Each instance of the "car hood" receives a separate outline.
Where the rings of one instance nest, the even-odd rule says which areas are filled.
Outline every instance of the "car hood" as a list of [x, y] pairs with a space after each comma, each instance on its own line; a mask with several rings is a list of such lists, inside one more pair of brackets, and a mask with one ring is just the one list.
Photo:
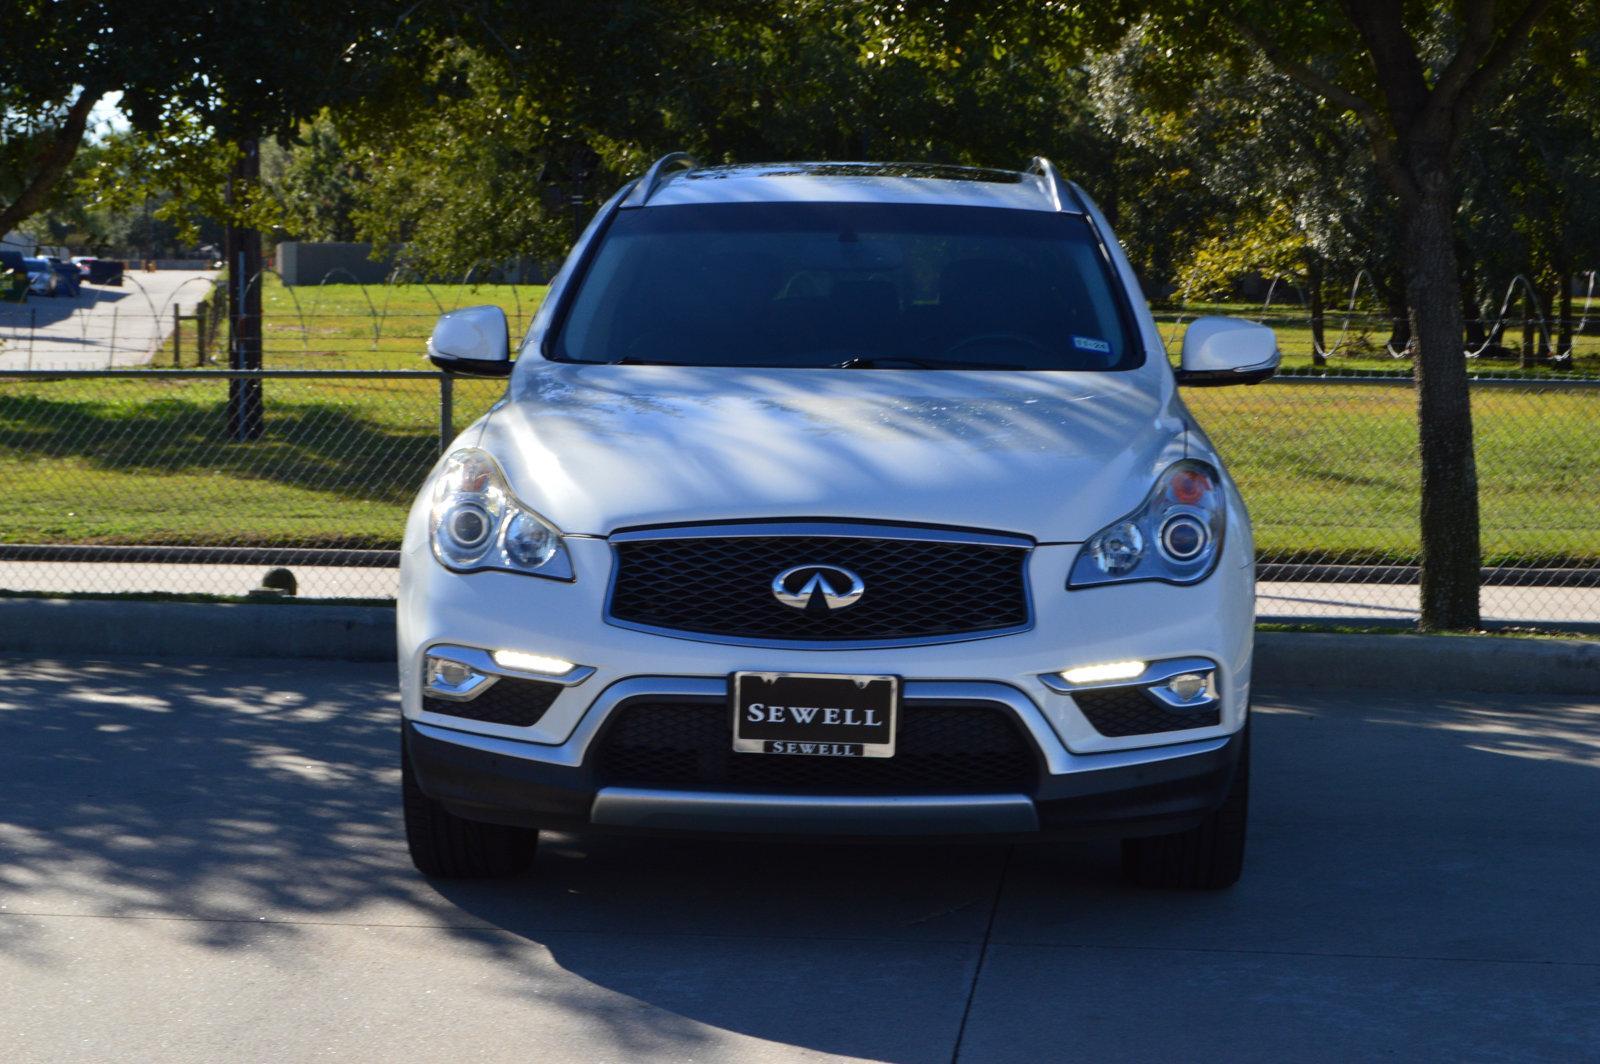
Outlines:
[[605, 535], [628, 527], [732, 520], [830, 518], [951, 526], [1020, 533], [1044, 542], [1078, 542], [1140, 503], [1159, 469], [1182, 454], [1184, 423], [1173, 406], [1172, 390], [1143, 372], [1104, 374], [1026, 372], [777, 370], [640, 366], [582, 366], [553, 363], [516, 375], [509, 398], [486, 422], [481, 443], [500, 461], [516, 495], [569, 534]]

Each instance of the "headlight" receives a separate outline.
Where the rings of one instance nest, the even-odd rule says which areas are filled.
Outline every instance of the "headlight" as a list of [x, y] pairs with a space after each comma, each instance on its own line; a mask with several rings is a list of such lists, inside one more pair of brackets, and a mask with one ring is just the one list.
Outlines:
[[1191, 584], [1206, 578], [1215, 567], [1221, 547], [1225, 525], [1225, 500], [1217, 471], [1203, 462], [1185, 459], [1168, 467], [1140, 507], [1094, 534], [1081, 548], [1068, 578], [1068, 588], [1144, 580], [1157, 580], [1177, 584]]
[[514, 499], [498, 466], [485, 451], [464, 448], [449, 455], [435, 483], [430, 525], [432, 549], [438, 561], [450, 569], [466, 572], [499, 569], [564, 580], [573, 580], [573, 569], [559, 529]]

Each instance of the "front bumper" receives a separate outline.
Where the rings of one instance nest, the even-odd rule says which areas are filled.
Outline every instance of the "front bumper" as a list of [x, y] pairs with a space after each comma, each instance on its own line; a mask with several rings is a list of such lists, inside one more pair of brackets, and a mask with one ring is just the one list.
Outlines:
[[[609, 715], [633, 699], [705, 699], [720, 694], [719, 680], [639, 678], [608, 688], [575, 736], [554, 749], [412, 721], [405, 723], [406, 752], [421, 789], [453, 811], [470, 819], [551, 829], [847, 837], [1129, 836], [1177, 831], [1193, 825], [1221, 803], [1230, 784], [1242, 742], [1238, 734], [1185, 741], [1157, 747], [1081, 755], [1040, 745], [1040, 771], [1026, 793], [878, 794], [767, 793], [722, 789], [667, 788], [608, 785], [591, 750]], [[991, 703], [1012, 712], [1031, 735], [1047, 727], [1035, 707], [1018, 693], [994, 684], [912, 682], [905, 691], [907, 704], [956, 700]]]
[[[1052, 543], [1034, 548], [1027, 568], [1034, 611], [1032, 627], [1019, 633], [937, 645], [874, 648], [766, 647], [707, 642], [617, 627], [604, 621], [612, 548], [601, 538], [568, 537], [576, 579], [566, 583], [501, 572], [449, 573], [429, 556], [419, 506], [404, 551], [398, 616], [401, 695], [407, 750], [422, 790], [466, 818], [551, 828], [879, 837], [883, 836], [1155, 835], [1191, 826], [1220, 804], [1230, 783], [1246, 720], [1253, 631], [1253, 573], [1245, 535], [1228, 539], [1218, 571], [1200, 584], [1182, 587], [1152, 582], [1066, 591], [1066, 576], [1078, 547]], [[954, 794], [929, 786], [899, 793], [773, 788], [616, 786], [602, 774], [594, 747], [615, 710], [631, 698], [725, 700], [729, 675], [743, 670], [901, 676], [904, 700], [997, 703], [1026, 734], [1039, 763], [1028, 788]], [[1153, 735], [1098, 730], [1070, 692], [1051, 687], [1050, 673], [1070, 666], [1126, 660], [1163, 661], [1194, 658], [1214, 662], [1221, 712], [1203, 726]], [[525, 726], [475, 721], [428, 710], [420, 691], [425, 655], [440, 646], [499, 648], [566, 659], [585, 669], [582, 680], [570, 678], [536, 722]]]

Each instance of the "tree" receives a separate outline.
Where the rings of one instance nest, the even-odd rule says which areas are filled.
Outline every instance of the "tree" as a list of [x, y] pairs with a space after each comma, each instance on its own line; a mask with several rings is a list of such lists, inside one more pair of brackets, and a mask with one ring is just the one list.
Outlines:
[[[119, 91], [130, 122], [158, 152], [167, 140], [182, 147], [186, 133], [232, 147], [232, 168], [225, 186], [228, 224], [225, 246], [229, 268], [230, 360], [235, 369], [260, 366], [261, 286], [249, 283], [261, 272], [260, 232], [242, 225], [234, 207], [249, 202], [259, 182], [259, 138], [291, 130], [296, 122], [363, 92], [373, 63], [424, 3], [404, 8], [384, 0], [350, 0], [336, 5], [310, 0], [269, 0], [221, 5], [170, 3], [151, 0], [80, 0], [68, 6], [51, 0], [12, 0], [0, 40], [0, 68], [8, 79], [0, 95], [7, 151], [18, 114], [44, 131], [31, 134], [40, 146], [20, 152], [27, 167], [16, 192], [0, 209], [0, 231], [41, 208], [81, 146], [89, 107], [106, 92]], [[253, 439], [261, 433], [260, 381], [235, 380], [230, 391], [230, 433], [237, 439]]]
[[52, 198], [72, 164], [87, 129], [88, 117], [97, 98], [89, 87], [77, 88], [71, 96], [35, 93], [14, 85], [0, 86], [0, 233], [8, 232], [30, 216], [52, 205]]
[[1240, 275], [1264, 274], [1291, 280], [1309, 306], [1317, 346], [1322, 347], [1323, 288], [1330, 276], [1347, 282], [1361, 269], [1375, 279], [1401, 319], [1405, 315], [1393, 218], [1380, 183], [1362, 163], [1366, 150], [1357, 124], [1260, 60], [1211, 69], [1191, 94], [1173, 94], [1166, 51], [1143, 23], [1094, 61], [1093, 97], [1097, 114], [1115, 139], [1117, 156], [1134, 160], [1127, 169], [1140, 174], [1118, 229], [1158, 278], [1174, 280], [1177, 294], [1196, 299], [1229, 293]]
[[1176, 0], [1160, 4], [1127, 4], [1101, 27], [1108, 34], [1148, 15], [1151, 27], [1196, 78], [1217, 61], [1238, 63], [1259, 55], [1290, 79], [1361, 122], [1373, 170], [1393, 197], [1402, 245], [1404, 280], [1417, 349], [1415, 364], [1421, 457], [1422, 623], [1423, 628], [1476, 628], [1481, 547], [1468, 375], [1462, 353], [1463, 321], [1455, 222], [1461, 191], [1458, 163], [1461, 143], [1486, 94], [1536, 36], [1545, 49], [1536, 61], [1561, 66], [1562, 24], [1594, 19], [1592, 4], [1579, 0], [1552, 16], [1550, 0], [1458, 0], [1452, 3], [1396, 3], [1392, 0], [1341, 0], [1336, 4], [1278, 4], [1245, 0], [1229, 5], [1198, 5]]
[[[1538, 290], [1541, 314], [1556, 321], [1540, 331], [1552, 350], [1527, 350], [1525, 357], [1569, 354], [1573, 340], [1572, 281], [1575, 273], [1595, 266], [1600, 248], [1600, 202], [1590, 193], [1600, 182], [1600, 25], [1567, 45], [1587, 61], [1554, 70], [1532, 65], [1511, 71], [1468, 136], [1464, 150], [1463, 243], [1472, 260], [1462, 265], [1469, 290], [1462, 301], [1476, 313], [1485, 300], [1496, 311], [1515, 275], [1530, 277]], [[1482, 334], [1472, 337], [1468, 345], [1477, 348], [1497, 338]]]
[[[884, 16], [875, 4], [793, 0], [684, 0], [670, 5], [646, 0], [485, 1], [432, 40], [426, 57], [410, 57], [398, 95], [343, 109], [335, 116], [339, 132], [367, 176], [354, 214], [363, 237], [379, 244], [406, 242], [408, 262], [427, 272], [455, 274], [526, 251], [555, 259], [575, 235], [575, 223], [621, 183], [670, 150], [687, 150], [706, 163], [792, 158], [904, 158], [1022, 166], [1032, 154], [1053, 154], [1098, 186], [1107, 141], [1089, 116], [1081, 43], [1059, 34], [1060, 22], [1033, 3], [957, 4], [910, 22]], [[598, 70], [606, 90], [593, 90]]]
[[263, 184], [276, 210], [275, 225], [293, 238], [304, 240], [350, 242], [358, 239], [353, 214], [358, 207], [360, 191], [367, 182], [362, 162], [345, 142], [330, 113], [325, 110], [312, 120], [302, 123], [296, 133], [281, 144], [276, 140], [263, 145]]

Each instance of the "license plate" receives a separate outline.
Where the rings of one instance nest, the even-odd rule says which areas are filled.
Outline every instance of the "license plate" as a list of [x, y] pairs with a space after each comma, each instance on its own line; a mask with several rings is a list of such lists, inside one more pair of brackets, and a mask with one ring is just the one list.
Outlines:
[[732, 676], [733, 748], [738, 752], [788, 755], [885, 758], [893, 757], [899, 704], [899, 678], [892, 676], [850, 676], [815, 674], [739, 672]]

